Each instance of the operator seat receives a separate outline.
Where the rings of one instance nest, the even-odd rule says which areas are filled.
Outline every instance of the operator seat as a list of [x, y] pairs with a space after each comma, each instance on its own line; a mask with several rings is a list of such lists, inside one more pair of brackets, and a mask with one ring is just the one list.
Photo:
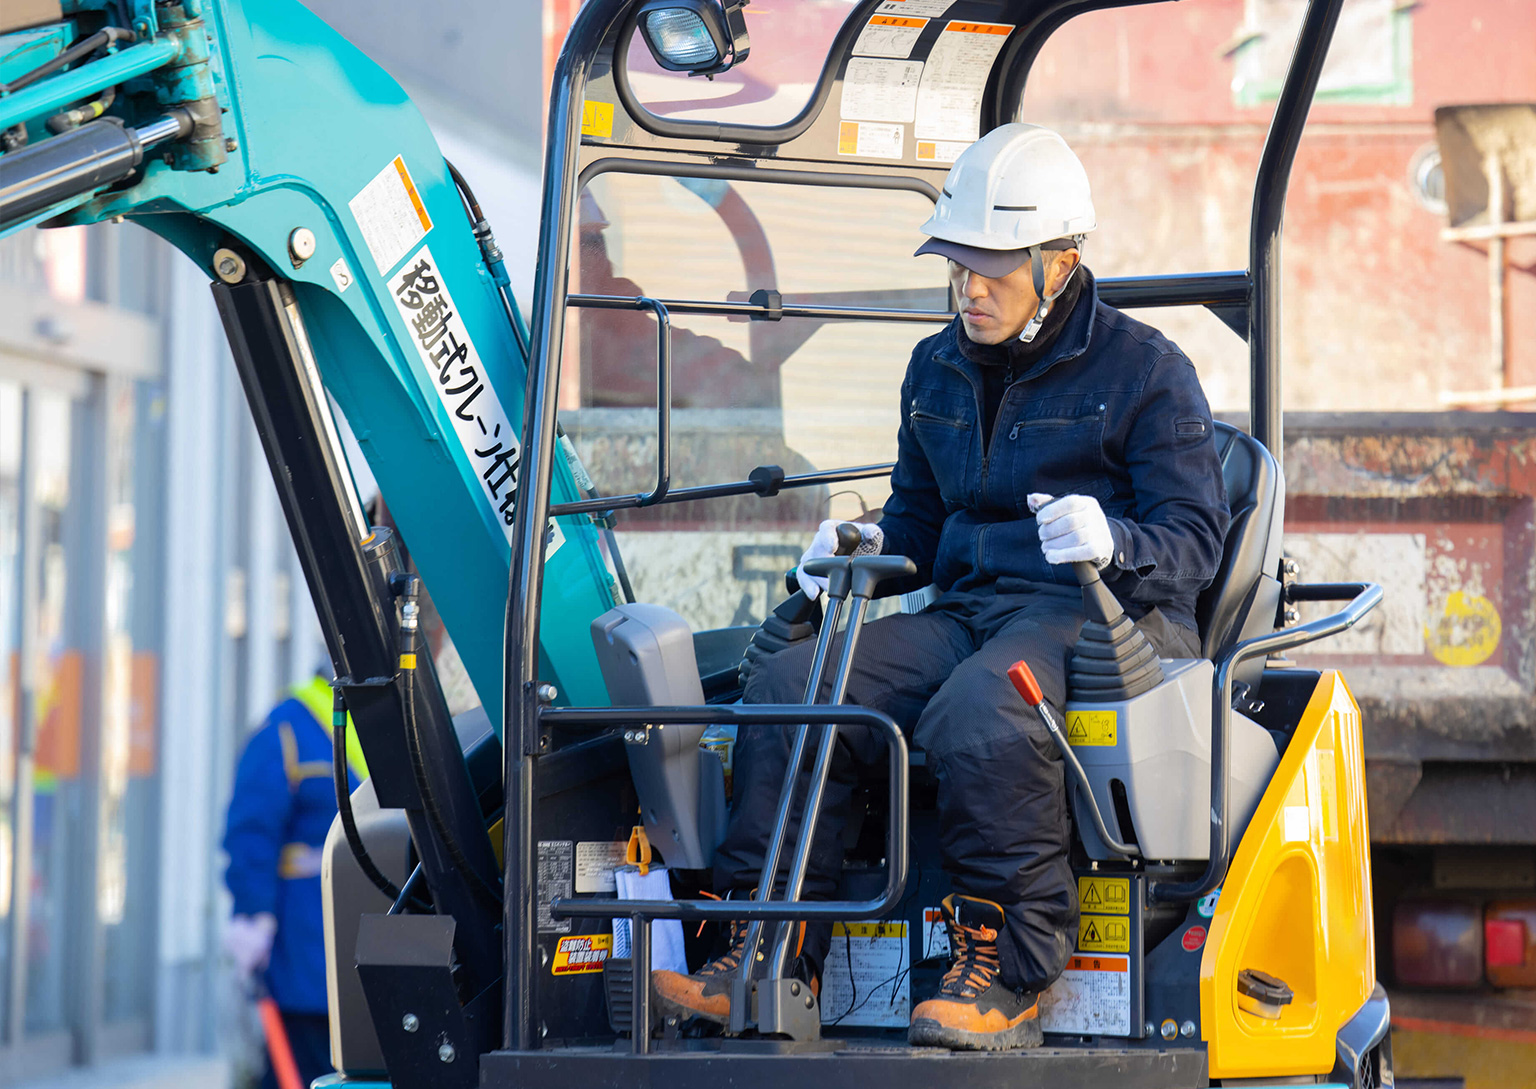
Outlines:
[[[1202, 657], [1214, 660], [1238, 642], [1274, 630], [1283, 589], [1278, 578], [1284, 516], [1284, 482], [1278, 461], [1260, 442], [1229, 424], [1217, 420], [1214, 435], [1224, 480], [1231, 517], [1218, 570], [1212, 584], [1199, 595], [1196, 609]], [[1255, 689], [1264, 669], [1262, 657], [1246, 663], [1236, 674], [1236, 680]]]

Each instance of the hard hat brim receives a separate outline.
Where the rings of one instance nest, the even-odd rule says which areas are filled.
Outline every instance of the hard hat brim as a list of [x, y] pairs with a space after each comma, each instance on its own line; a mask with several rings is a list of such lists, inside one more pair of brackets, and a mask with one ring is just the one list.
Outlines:
[[995, 250], [966, 245], [944, 239], [933, 237], [924, 242], [915, 252], [914, 256], [933, 254], [945, 257], [979, 275], [994, 279], [1008, 275], [1029, 261], [1029, 249]]

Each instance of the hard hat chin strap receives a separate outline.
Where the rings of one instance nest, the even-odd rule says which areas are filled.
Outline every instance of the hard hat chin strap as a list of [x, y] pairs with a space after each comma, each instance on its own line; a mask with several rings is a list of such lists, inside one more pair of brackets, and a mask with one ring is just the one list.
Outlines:
[[[1057, 291], [1047, 296], [1045, 292], [1045, 278], [1041, 244], [1037, 244], [1029, 247], [1031, 271], [1034, 289], [1039, 301], [1037, 310], [1020, 334], [1018, 338], [1022, 343], [1030, 344], [1038, 333], [1055, 300], [1065, 291], [1073, 276], [1081, 265], [1081, 260], [1074, 266]], [[1083, 240], [1080, 235], [1072, 239], [1080, 252]]]

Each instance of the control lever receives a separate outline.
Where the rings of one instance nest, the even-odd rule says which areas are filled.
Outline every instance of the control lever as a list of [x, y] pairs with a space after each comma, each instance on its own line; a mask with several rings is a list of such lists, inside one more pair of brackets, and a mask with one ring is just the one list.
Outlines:
[[[917, 567], [908, 557], [874, 555], [857, 557], [839, 556], [815, 558], [804, 565], [806, 573], [827, 578], [828, 611], [819, 636], [809, 675], [805, 703], [816, 704], [833, 635], [845, 598], [853, 597], [827, 704], [842, 704], [865, 611], [879, 584], [887, 578], [914, 575]], [[813, 995], [802, 992], [799, 982], [785, 979], [791, 924], [782, 923], [778, 926], [766, 978], [756, 986], [758, 1031], [768, 1034], [788, 1035], [796, 1039], [819, 1039], [820, 1015]], [[838, 732], [836, 724], [822, 727], [783, 900], [798, 901], [801, 893]], [[810, 726], [797, 727], [755, 899], [770, 900], [777, 885], [778, 865], [796, 792]], [[755, 992], [751, 980], [761, 938], [761, 924], [755, 921], [749, 927], [739, 975], [732, 981], [730, 1031], [737, 1034], [746, 1027], [748, 998]], [[844, 523], [859, 540], [863, 538], [856, 525]], [[847, 539], [839, 526], [840, 545]]]
[[[1127, 858], [1141, 858], [1140, 850], [1135, 846], [1122, 843], [1110, 834], [1096, 798], [1091, 789], [1084, 768], [1070, 745], [1053, 711], [1044, 699], [1043, 693], [1027, 662], [1020, 660], [1007, 670], [1009, 679], [1023, 698], [1036, 712], [1054, 740], [1074, 778], [1075, 784], [1086, 798], [1095, 829], [1101, 840], [1110, 850]], [[1097, 571], [1090, 562], [1074, 564], [1082, 578], [1081, 568], [1087, 567], [1098, 583]]]
[[[796, 567], [785, 571], [785, 589], [789, 597], [773, 609], [750, 639], [738, 669], [738, 684], [744, 690], [751, 673], [761, 659], [814, 636], [821, 623], [822, 609], [820, 599], [812, 601], [800, 590], [796, 578]], [[862, 542], [862, 534], [857, 523], [844, 522], [837, 526], [837, 543], [835, 555], [842, 556], [852, 555]]]
[[1071, 565], [1081, 587], [1084, 613], [1087, 619], [1069, 658], [1068, 689], [1073, 699], [1094, 702], [1117, 702], [1133, 698], [1161, 684], [1165, 676], [1157, 652], [1141, 629], [1136, 627], [1112, 592], [1101, 579], [1099, 570], [1092, 562], [1078, 561]]

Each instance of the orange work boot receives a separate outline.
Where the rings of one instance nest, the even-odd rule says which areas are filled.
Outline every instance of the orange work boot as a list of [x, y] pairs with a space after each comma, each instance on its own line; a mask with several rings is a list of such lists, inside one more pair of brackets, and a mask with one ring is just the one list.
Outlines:
[[942, 912], [948, 930], [953, 962], [943, 979], [939, 995], [920, 1004], [912, 1013], [908, 1043], [962, 1050], [1003, 1050], [1039, 1046], [1042, 1041], [1037, 992], [1008, 989], [999, 979], [998, 931], [1005, 925], [1002, 907], [988, 900], [952, 894], [942, 902]]
[[[661, 1016], [685, 1019], [696, 1017], [722, 1025], [729, 1024], [731, 979], [740, 967], [750, 923], [734, 920], [730, 925], [730, 944], [727, 952], [688, 976], [665, 969], [651, 972], [652, 986]], [[766, 924], [759, 948], [759, 964], [753, 978], [760, 979], [766, 975], [767, 960], [771, 951], [775, 925]], [[798, 958], [804, 945], [805, 923], [792, 924], [799, 932], [794, 937], [794, 957]], [[818, 980], [809, 982], [814, 993], [819, 991]]]

